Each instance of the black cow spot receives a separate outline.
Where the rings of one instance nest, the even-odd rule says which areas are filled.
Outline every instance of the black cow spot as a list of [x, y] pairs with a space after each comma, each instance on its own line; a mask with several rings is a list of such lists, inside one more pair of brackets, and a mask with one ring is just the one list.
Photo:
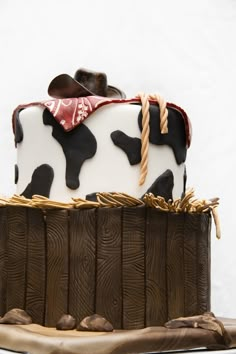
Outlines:
[[33, 198], [31, 197], [35, 194], [40, 195], [47, 197], [49, 197], [50, 193], [50, 191], [54, 176], [54, 172], [52, 167], [50, 165], [46, 164], [42, 164], [34, 170], [31, 181], [21, 195], [22, 195], [27, 198]]
[[16, 185], [18, 183], [19, 175], [19, 169], [17, 164], [15, 164], [15, 180], [14, 181]]
[[97, 202], [97, 192], [95, 192], [93, 193], [87, 194], [85, 198], [86, 200], [91, 201]]
[[[180, 164], [185, 161], [187, 152], [186, 143], [186, 137], [184, 121], [181, 114], [177, 111], [171, 108], [168, 108], [168, 134], [161, 134], [160, 127], [160, 111], [158, 106], [151, 103], [149, 108], [150, 114], [150, 132], [149, 141], [156, 145], [169, 145], [173, 150], [175, 157], [177, 163]], [[142, 111], [140, 111], [138, 118], [138, 123], [141, 132], [142, 130]]]
[[15, 146], [23, 140], [23, 130], [22, 125], [20, 121], [20, 113], [23, 109], [20, 110], [15, 113]]
[[130, 165], [134, 165], [140, 163], [141, 161], [141, 141], [139, 138], [127, 136], [125, 133], [119, 130], [118, 130], [111, 132], [111, 138], [114, 144], [123, 150], [126, 154], [129, 161]]
[[186, 165], [184, 169], [183, 182], [183, 192], [181, 197], [184, 198], [186, 189], [187, 177]]
[[62, 147], [66, 160], [66, 185], [71, 189], [76, 189], [80, 186], [79, 178], [79, 174], [82, 166], [85, 160], [91, 158], [95, 155], [97, 148], [97, 143], [95, 138], [91, 131], [83, 124], [81, 124], [69, 132], [65, 132], [60, 124], [58, 124], [50, 112], [46, 108], [43, 113], [43, 121], [45, 125], [51, 125], [53, 128], [52, 132], [52, 136], [57, 140]]
[[146, 193], [151, 193], [155, 196], [159, 196], [163, 197], [166, 201], [171, 200], [173, 200], [172, 191], [173, 191], [174, 183], [174, 177], [172, 171], [168, 169], [162, 174], [158, 177], [146, 192], [141, 198], [142, 200]]

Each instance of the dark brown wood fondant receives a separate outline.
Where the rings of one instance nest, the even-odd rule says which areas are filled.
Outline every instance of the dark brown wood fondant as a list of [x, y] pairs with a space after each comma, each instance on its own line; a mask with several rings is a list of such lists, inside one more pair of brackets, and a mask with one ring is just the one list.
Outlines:
[[69, 268], [70, 272], [69, 277], [69, 292], [68, 296], [69, 302], [69, 308], [68, 312], [74, 316], [78, 322], [84, 318], [95, 313], [96, 275], [96, 218], [97, 210], [93, 208], [94, 209], [74, 210], [70, 211], [69, 227], [70, 233], [70, 239]]
[[99, 314], [103, 316], [112, 323], [115, 328], [122, 328], [122, 264], [121, 244], [122, 240], [121, 208], [114, 208], [112, 212], [110, 208], [98, 208], [97, 213], [97, 239], [96, 290], [96, 302], [95, 313]]
[[6, 312], [6, 300], [7, 278], [7, 269], [6, 265], [7, 257], [7, 226], [7, 208], [0, 208], [0, 316]]
[[176, 318], [180, 316], [184, 313], [184, 293], [185, 289], [184, 268], [184, 214], [168, 213], [167, 241], [166, 250], [166, 261], [167, 293], [167, 297], [168, 319]]
[[152, 208], [147, 208], [146, 240], [145, 251], [146, 249], [146, 322], [146, 326], [150, 326], [155, 322], [157, 326], [165, 323], [168, 316], [168, 304], [167, 279], [166, 258], [167, 254], [166, 241], [168, 214], [167, 213], [159, 212]]
[[32, 318], [33, 322], [54, 327], [63, 314], [70, 313], [79, 322], [87, 316], [97, 313], [110, 321], [115, 328], [136, 329], [151, 326], [162, 325], [170, 319], [182, 316], [196, 315], [210, 310], [210, 243], [211, 215], [207, 213], [202, 214], [172, 213], [163, 212], [143, 206], [133, 207], [77, 209], [70, 210], [48, 209], [43, 210], [23, 207], [8, 206], [0, 208], [0, 316], [12, 308], [23, 308]]
[[142, 206], [134, 208], [124, 208], [123, 215], [123, 243], [122, 247], [123, 267], [123, 327], [128, 329], [141, 328], [145, 327], [145, 251], [145, 220], [146, 208]]
[[185, 316], [190, 316], [195, 310], [198, 306], [198, 290], [199, 292], [198, 283], [197, 258], [198, 256], [197, 249], [199, 229], [199, 226], [201, 215], [189, 214], [185, 216], [185, 226], [184, 249], [184, 276], [186, 287], [185, 285], [184, 302], [185, 312]]
[[69, 276], [69, 270], [68, 266], [69, 262], [69, 255], [68, 214], [68, 210], [47, 210], [46, 215], [46, 238], [47, 236], [46, 245], [46, 279], [45, 283], [46, 289], [45, 316], [45, 325], [50, 327], [54, 325], [63, 314], [68, 313], [68, 290], [69, 284], [68, 280]]
[[199, 231], [197, 241], [197, 277], [198, 281], [197, 283], [198, 293], [197, 295], [198, 299], [198, 303], [199, 313], [203, 313], [205, 308], [210, 308], [210, 237], [209, 237], [211, 229], [211, 225], [209, 222], [207, 214], [202, 213], [199, 218]]
[[19, 206], [15, 208], [8, 206], [7, 209], [7, 231], [6, 268], [7, 277], [6, 296], [6, 309], [7, 311], [13, 308], [18, 308], [25, 309], [26, 305], [26, 298], [27, 276], [28, 248], [28, 239], [27, 226], [28, 222], [27, 217], [27, 208]]
[[47, 259], [47, 249], [46, 245], [47, 241], [46, 236], [46, 230], [44, 217], [44, 213], [39, 209], [28, 208], [26, 213], [28, 213], [27, 218], [31, 221], [27, 223], [28, 227], [28, 244], [27, 267], [26, 294], [26, 301], [25, 310], [34, 320], [36, 317], [39, 324], [45, 324], [45, 313], [46, 295], [47, 267], [46, 263]]

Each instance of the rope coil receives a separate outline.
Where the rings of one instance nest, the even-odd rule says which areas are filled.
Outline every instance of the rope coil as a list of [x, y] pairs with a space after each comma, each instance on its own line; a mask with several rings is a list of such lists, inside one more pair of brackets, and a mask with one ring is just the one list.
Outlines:
[[141, 145], [141, 170], [139, 182], [140, 186], [144, 184], [148, 171], [148, 154], [149, 144], [150, 126], [149, 128], [150, 116], [149, 109], [150, 105], [149, 101], [151, 100], [155, 101], [159, 105], [160, 111], [160, 128], [161, 134], [168, 134], [168, 111], [166, 105], [166, 101], [158, 94], [150, 94], [140, 93], [135, 97], [140, 98], [142, 106], [142, 122]]

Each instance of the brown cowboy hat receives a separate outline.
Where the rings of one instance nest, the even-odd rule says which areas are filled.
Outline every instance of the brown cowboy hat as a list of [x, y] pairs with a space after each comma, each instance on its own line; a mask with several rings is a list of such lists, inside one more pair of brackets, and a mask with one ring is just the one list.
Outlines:
[[107, 77], [105, 73], [96, 72], [81, 68], [82, 69], [77, 70], [73, 78], [67, 74], [62, 74], [54, 78], [49, 85], [48, 90], [49, 95], [55, 98], [63, 98], [82, 97], [91, 95], [107, 97], [114, 98], [126, 98], [125, 94], [119, 89], [113, 86], [107, 85]]

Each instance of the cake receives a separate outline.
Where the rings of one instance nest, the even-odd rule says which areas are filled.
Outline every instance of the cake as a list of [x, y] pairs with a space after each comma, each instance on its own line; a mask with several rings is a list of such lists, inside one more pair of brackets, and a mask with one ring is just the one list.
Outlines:
[[[12, 319], [6, 321], [4, 316], [14, 309], [24, 310], [35, 325], [10, 326], [11, 335], [19, 335], [20, 350], [31, 350], [32, 354], [38, 352], [31, 343], [38, 340], [38, 335], [44, 335], [45, 353], [50, 353], [47, 341], [50, 336], [55, 352], [86, 353], [95, 350], [96, 345], [103, 344], [108, 353], [112, 352], [114, 343], [127, 354], [137, 350], [138, 337], [142, 338], [141, 352], [161, 349], [165, 350], [174, 349], [169, 345], [157, 344], [158, 330], [163, 332], [163, 340], [175, 333], [185, 338], [185, 332], [162, 327], [171, 320], [182, 317], [203, 316], [210, 311], [210, 239], [212, 214], [217, 224], [215, 209], [219, 200], [195, 200], [193, 191], [186, 190], [186, 154], [191, 141], [191, 124], [185, 111], [175, 104], [167, 103], [158, 95], [139, 94], [133, 98], [125, 98], [125, 94], [118, 88], [108, 85], [105, 74], [79, 69], [73, 78], [66, 74], [58, 75], [50, 84], [48, 90], [53, 99], [20, 105], [13, 111], [13, 128], [17, 153], [17, 164], [15, 168], [16, 195], [9, 199], [1, 199], [0, 218], [0, 314], [3, 318], [0, 327], [0, 335], [5, 332], [6, 323], [14, 323]], [[69, 314], [80, 331], [52, 333], [51, 327], [58, 327], [62, 317]], [[217, 334], [210, 335], [207, 346], [228, 345], [216, 329]], [[175, 349], [194, 348], [200, 341], [188, 339], [180, 344], [174, 344]], [[16, 345], [12, 346], [9, 338], [2, 342], [7, 348], [16, 350]], [[100, 323], [93, 328], [93, 319], [98, 313]], [[90, 330], [88, 339], [85, 335], [81, 330]], [[103, 329], [102, 337], [93, 333]], [[113, 332], [105, 335], [106, 328]], [[212, 323], [212, 319], [207, 318], [206, 323]], [[190, 330], [190, 339], [195, 336]], [[234, 346], [234, 338], [229, 344]]]
[[[73, 197], [79, 197], [89, 199], [95, 199], [97, 192], [125, 192], [135, 197], [140, 198], [146, 193], [162, 196], [167, 200], [180, 197], [184, 194], [186, 179], [185, 161], [187, 152], [191, 139], [191, 128], [189, 119], [183, 109], [171, 103], [166, 103], [157, 95], [149, 96], [141, 95], [133, 99], [125, 99], [123, 93], [117, 89], [117, 97], [102, 97], [97, 95], [110, 93], [105, 74], [99, 73], [95, 74], [81, 69], [76, 72], [76, 80], [72, 81], [77, 84], [72, 92], [66, 74], [59, 75], [49, 84], [49, 93], [56, 97], [48, 101], [26, 105], [20, 105], [15, 111], [13, 117], [13, 125], [17, 150], [17, 160], [15, 180], [17, 187], [17, 193], [29, 198], [36, 194], [43, 195], [51, 199], [68, 202]], [[95, 93], [91, 96], [90, 92], [80, 92], [81, 86], [88, 84], [87, 80], [94, 88]], [[100, 90], [100, 86], [107, 89]], [[98, 80], [100, 85], [95, 86]]]

